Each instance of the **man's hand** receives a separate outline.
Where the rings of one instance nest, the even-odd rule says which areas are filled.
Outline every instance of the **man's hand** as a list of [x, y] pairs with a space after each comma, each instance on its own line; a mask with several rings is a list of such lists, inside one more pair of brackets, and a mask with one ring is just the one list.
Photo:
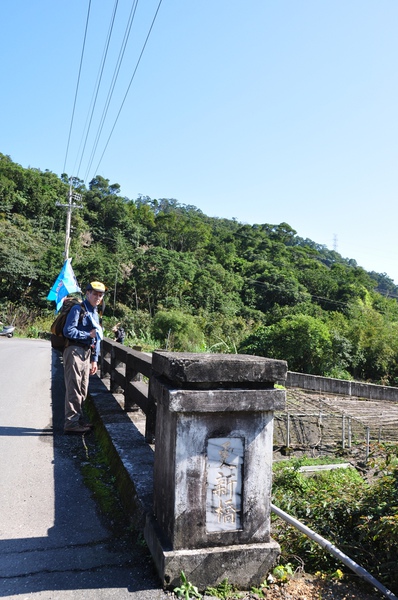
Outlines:
[[97, 362], [91, 362], [90, 375], [95, 375], [98, 369]]

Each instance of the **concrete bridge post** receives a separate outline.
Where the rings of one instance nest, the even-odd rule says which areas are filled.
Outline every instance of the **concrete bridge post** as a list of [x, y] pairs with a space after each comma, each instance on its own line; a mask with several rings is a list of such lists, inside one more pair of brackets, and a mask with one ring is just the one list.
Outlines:
[[243, 590], [262, 582], [276, 561], [280, 551], [278, 544], [270, 537], [270, 507], [273, 449], [273, 413], [285, 408], [285, 390], [274, 388], [274, 382], [286, 380], [287, 362], [245, 355], [194, 354], [154, 352], [152, 362], [153, 376], [150, 381], [151, 392], [157, 405], [154, 470], [154, 515], [147, 519], [144, 535], [164, 586], [171, 587], [179, 585], [181, 570], [194, 585], [203, 590], [209, 585], [215, 586], [225, 579]]

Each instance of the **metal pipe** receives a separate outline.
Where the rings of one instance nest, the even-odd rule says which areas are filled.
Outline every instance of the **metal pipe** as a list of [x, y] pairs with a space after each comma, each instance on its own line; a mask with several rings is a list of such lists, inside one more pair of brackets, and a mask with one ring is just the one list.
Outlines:
[[271, 503], [271, 511], [291, 525], [293, 526], [313, 540], [342, 562], [359, 576], [380, 591], [384, 595], [391, 600], [398, 600], [396, 596], [362, 567], [342, 552], [330, 542], [290, 515], [286, 513]]
[[342, 418], [342, 447], [344, 450], [345, 446], [345, 416], [343, 413]]
[[348, 448], [351, 448], [352, 442], [352, 424], [351, 417], [348, 417]]
[[370, 448], [370, 429], [368, 426], [366, 429], [366, 462], [367, 462], [369, 458]]

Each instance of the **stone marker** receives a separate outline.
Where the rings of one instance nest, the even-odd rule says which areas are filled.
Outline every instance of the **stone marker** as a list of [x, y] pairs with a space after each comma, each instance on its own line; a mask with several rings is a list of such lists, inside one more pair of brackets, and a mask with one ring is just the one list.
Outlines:
[[203, 591], [208, 585], [215, 586], [225, 579], [243, 590], [262, 582], [276, 561], [280, 551], [278, 544], [270, 538], [270, 504], [273, 451], [273, 416], [275, 410], [284, 410], [286, 391], [274, 388], [274, 382], [286, 380], [287, 362], [246, 355], [196, 354], [154, 352], [152, 360], [153, 375], [150, 380], [150, 392], [157, 404], [154, 476], [154, 516], [147, 519], [145, 537], [164, 585], [170, 588], [179, 585], [181, 570], [193, 584]]

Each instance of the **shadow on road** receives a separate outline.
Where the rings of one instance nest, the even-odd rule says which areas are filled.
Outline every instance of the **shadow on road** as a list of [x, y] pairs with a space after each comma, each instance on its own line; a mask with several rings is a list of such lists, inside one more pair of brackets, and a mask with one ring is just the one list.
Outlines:
[[12, 437], [19, 436], [53, 436], [53, 429], [39, 429], [19, 427], [0, 427], [0, 436], [8, 436]]
[[[110, 598], [124, 599], [137, 592], [136, 598], [161, 598], [163, 594], [159, 587], [152, 561], [147, 551], [134, 542], [134, 532], [116, 535], [110, 520], [102, 515], [83, 480], [81, 467], [96, 450], [96, 441], [94, 433], [88, 436], [67, 436], [63, 435], [64, 391], [62, 358], [56, 351], [52, 351], [51, 378], [51, 413], [52, 423], [42, 429], [26, 427], [0, 427], [0, 437], [37, 436], [43, 445], [53, 444], [53, 465], [49, 465], [48, 452], [43, 454], [43, 469], [53, 469], [53, 489], [47, 492], [54, 495], [54, 514], [53, 523], [45, 537], [31, 537], [0, 540], [0, 597], [37, 593], [40, 598], [58, 598], [49, 592], [68, 590], [67, 598], [81, 597], [79, 590], [84, 590], [85, 599]], [[35, 477], [40, 489], [41, 469], [28, 477]]]

